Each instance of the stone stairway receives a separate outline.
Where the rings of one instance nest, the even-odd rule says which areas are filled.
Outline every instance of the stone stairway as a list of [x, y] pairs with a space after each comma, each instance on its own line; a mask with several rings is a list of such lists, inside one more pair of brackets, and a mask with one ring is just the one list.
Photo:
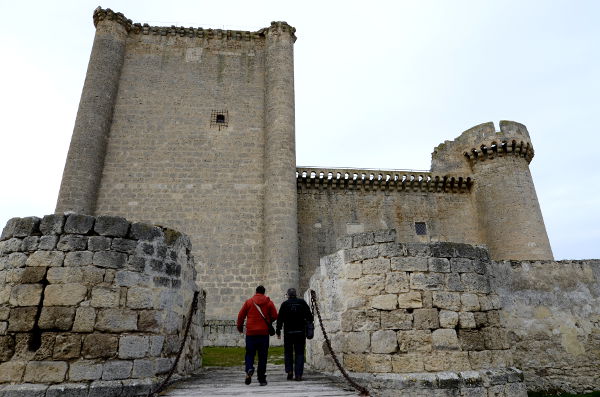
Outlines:
[[269, 396], [278, 397], [282, 396], [291, 397], [326, 397], [357, 396], [358, 393], [345, 384], [317, 372], [305, 370], [304, 380], [300, 382], [287, 380], [282, 365], [269, 365], [267, 369], [267, 376], [268, 386], [260, 387], [254, 374], [252, 385], [244, 385], [244, 373], [242, 367], [214, 367], [204, 368], [201, 373], [187, 380], [174, 384], [159, 395], [172, 397], [221, 396]]

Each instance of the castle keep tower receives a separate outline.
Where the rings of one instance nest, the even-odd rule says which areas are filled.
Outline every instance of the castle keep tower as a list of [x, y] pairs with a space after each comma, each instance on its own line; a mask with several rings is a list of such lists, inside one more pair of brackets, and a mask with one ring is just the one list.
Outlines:
[[97, 8], [94, 13], [96, 34], [57, 204], [56, 211], [117, 215], [136, 221], [144, 220], [183, 231], [190, 236], [198, 269], [198, 281], [207, 292], [207, 319], [232, 319], [247, 295], [261, 282], [271, 296], [282, 298], [285, 290], [298, 282], [293, 60], [294, 28], [283, 22], [273, 22], [270, 27], [255, 32], [181, 27], [157, 27], [135, 23], [110, 9]]
[[510, 121], [500, 121], [500, 132], [495, 131], [494, 124], [490, 122], [476, 126], [464, 132], [454, 141], [447, 141], [437, 147], [432, 155], [432, 172], [446, 173], [451, 172], [472, 173], [475, 181], [473, 194], [480, 226], [482, 242], [487, 245], [493, 259], [534, 260], [552, 260], [553, 256], [529, 167], [534, 152], [527, 128], [522, 124]]

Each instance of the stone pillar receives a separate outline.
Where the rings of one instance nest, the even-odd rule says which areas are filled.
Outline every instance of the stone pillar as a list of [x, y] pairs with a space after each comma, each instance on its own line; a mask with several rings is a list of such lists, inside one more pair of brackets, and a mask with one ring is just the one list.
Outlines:
[[474, 193], [485, 241], [493, 260], [552, 260], [553, 256], [530, 170], [529, 163], [533, 156], [533, 150], [526, 127], [521, 124], [503, 120], [500, 124], [500, 134], [495, 134], [502, 137], [494, 142], [480, 142], [486, 145], [478, 148], [480, 153], [474, 159], [471, 151], [473, 173], [475, 178]]
[[264, 241], [264, 278], [268, 294], [280, 300], [289, 286], [298, 288], [298, 246], [297, 223], [297, 198], [295, 168], [295, 125], [293, 47], [296, 38], [294, 34], [295, 29], [284, 22], [274, 22], [265, 30], [266, 40], [266, 53], [265, 144], [265, 158], [264, 225], [265, 234]]
[[70, 211], [87, 214], [93, 214], [95, 209], [97, 194], [101, 179], [106, 147], [111, 125], [113, 110], [117, 94], [121, 70], [124, 60], [126, 38], [132, 23], [121, 14], [98, 8], [94, 12], [94, 21], [96, 32], [79, 106], [56, 207], [56, 212]]

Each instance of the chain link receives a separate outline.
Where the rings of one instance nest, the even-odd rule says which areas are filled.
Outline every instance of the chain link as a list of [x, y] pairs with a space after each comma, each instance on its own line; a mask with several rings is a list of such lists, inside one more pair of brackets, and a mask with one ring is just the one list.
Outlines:
[[311, 304], [311, 309], [316, 312], [319, 320], [320, 325], [326, 344], [331, 355], [337, 367], [340, 371], [349, 384], [355, 389], [360, 392], [360, 396], [370, 396], [368, 389], [358, 384], [352, 379], [350, 377], [342, 366], [337, 356], [333, 350], [331, 344], [330, 340], [325, 330], [323, 322], [321, 316], [317, 300], [316, 292], [312, 289], [310, 290]]
[[192, 303], [190, 309], [184, 334], [184, 336], [179, 349], [175, 360], [167, 376], [159, 386], [154, 392], [150, 391], [146, 397], [151, 397], [158, 396], [159, 393], [163, 391], [175, 371], [184, 348], [189, 332], [193, 316], [197, 308], [198, 304], [199, 291], [195, 291]]

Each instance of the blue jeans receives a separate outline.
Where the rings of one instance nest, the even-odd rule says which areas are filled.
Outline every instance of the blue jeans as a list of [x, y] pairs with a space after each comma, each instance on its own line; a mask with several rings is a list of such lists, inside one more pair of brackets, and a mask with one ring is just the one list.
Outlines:
[[252, 335], [250, 336], [246, 335], [245, 370], [247, 374], [249, 370], [254, 369], [254, 357], [257, 352], [258, 354], [258, 359], [257, 378], [260, 383], [266, 381], [266, 370], [269, 342], [269, 335]]
[[285, 369], [286, 373], [293, 372], [296, 378], [301, 378], [303, 374], [305, 341], [305, 336], [304, 332], [300, 332], [296, 333], [284, 333], [284, 355]]

